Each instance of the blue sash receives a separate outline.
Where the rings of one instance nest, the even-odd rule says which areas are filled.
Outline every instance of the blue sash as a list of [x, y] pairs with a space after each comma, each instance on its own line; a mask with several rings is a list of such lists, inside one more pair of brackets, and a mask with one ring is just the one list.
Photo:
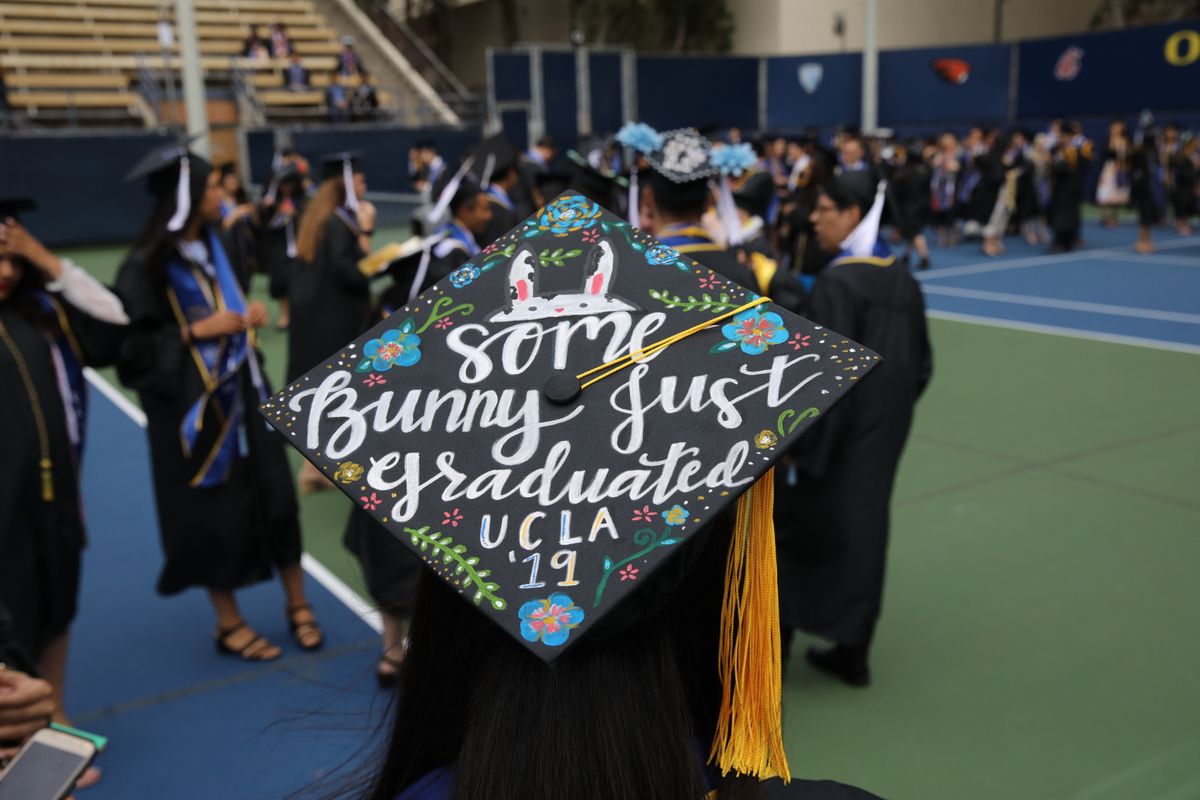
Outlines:
[[[235, 459], [244, 453], [243, 445], [237, 433], [243, 422], [244, 408], [237, 377], [242, 366], [249, 363], [260, 399], [266, 400], [265, 388], [257, 372], [257, 364], [248, 333], [239, 333], [213, 340], [193, 342], [190, 347], [205, 384], [205, 390], [186, 412], [179, 428], [185, 457], [190, 458], [201, 434], [206, 409], [211, 401], [223, 429], [205, 457], [203, 465], [191, 481], [192, 487], [211, 487], [223, 484]], [[247, 306], [241, 287], [216, 234], [205, 228], [214, 269], [211, 299], [208, 292], [209, 282], [200, 277], [202, 269], [175, 256], [167, 261], [166, 272], [181, 324], [194, 323], [221, 309], [245, 315]]]
[[438, 258], [443, 258], [453, 249], [463, 249], [470, 258], [480, 254], [480, 248], [470, 233], [455, 223], [449, 222], [438, 228], [434, 235], [442, 238], [434, 245], [433, 255]]
[[493, 201], [504, 208], [510, 211], [515, 210], [515, 207], [505, 190], [493, 184], [489, 184], [486, 192]]
[[712, 250], [723, 249], [709, 235], [707, 231], [701, 225], [684, 223], [670, 225], [663, 229], [657, 237], [660, 242], [669, 246], [682, 253], [692, 252], [700, 250]]
[[855, 256], [846, 250], [842, 250], [830, 263], [830, 267], [845, 261], [860, 261], [868, 259], [887, 260], [892, 258], [891, 249], [884, 240], [877, 240], [870, 256], [865, 257]]

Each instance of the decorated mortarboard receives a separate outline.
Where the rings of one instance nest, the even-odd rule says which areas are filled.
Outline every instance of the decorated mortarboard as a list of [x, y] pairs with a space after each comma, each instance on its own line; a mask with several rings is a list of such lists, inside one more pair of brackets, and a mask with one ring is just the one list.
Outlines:
[[33, 211], [36, 207], [36, 203], [31, 197], [9, 197], [5, 198], [0, 198], [0, 222], [9, 218], [19, 219], [22, 212]]
[[694, 537], [736, 504], [737, 520], [728, 569], [721, 670], [728, 691], [712, 756], [721, 769], [751, 775], [787, 774], [779, 717], [780, 657], [772, 519], [772, 464], [879, 360], [863, 347], [753, 294], [655, 240], [581, 195], [564, 193], [388, 318], [288, 386], [260, 408], [269, 421], [361, 509], [408, 546], [465, 599], [539, 658], [551, 663], [644, 586]]
[[199, 139], [199, 135], [173, 141], [149, 151], [129, 172], [124, 179], [126, 183], [144, 179], [149, 192], [159, 198], [165, 198], [174, 193], [175, 210], [167, 225], [168, 230], [173, 232], [181, 230], [191, 212], [191, 192], [192, 174], [207, 175], [212, 169], [212, 163], [190, 151], [190, 146]]

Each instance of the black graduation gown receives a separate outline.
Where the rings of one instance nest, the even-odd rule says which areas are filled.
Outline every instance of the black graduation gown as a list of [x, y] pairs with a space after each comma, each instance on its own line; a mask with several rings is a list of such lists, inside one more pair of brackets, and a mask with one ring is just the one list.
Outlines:
[[[71, 402], [61, 394], [47, 330], [55, 322], [43, 319], [40, 311], [29, 311], [23, 291], [0, 304], [0, 320], [7, 335], [0, 345], [0, 487], [0, 601], [12, 615], [13, 637], [25, 652], [35, 659], [52, 639], [66, 632], [75, 614], [85, 533], [79, 492], [78, 465], [68, 430], [64, 403]], [[69, 328], [68, 337], [76, 359], [83, 365], [102, 366], [112, 362], [122, 329], [96, 320], [55, 295], [57, 324]], [[26, 370], [35, 392], [52, 464], [53, 499], [45, 501], [42, 493], [41, 442], [34, 405], [21, 371]]]
[[782, 624], [849, 645], [868, 645], [880, 612], [889, 524], [889, 505], [895, 473], [910, 428], [915, 402], [931, 378], [932, 362], [922, 295], [915, 279], [892, 258], [837, 260], [818, 276], [806, 312], [811, 320], [858, 342], [880, 354], [883, 361], [817, 425], [796, 444], [787, 462], [777, 467], [776, 519]]
[[[203, 419], [203, 434], [189, 459], [181, 448], [180, 425], [185, 413], [202, 393], [205, 385], [191, 349], [181, 341], [180, 326], [168, 298], [164, 264], [135, 252], [125, 258], [116, 285], [132, 323], [117, 365], [122, 383], [137, 391], [146, 417], [158, 518], [165, 562], [157, 584], [158, 593], [169, 596], [192, 586], [229, 591], [271, 578], [273, 567], [296, 565], [302, 554], [297, 502], [282, 437], [269, 429], [257, 412], [259, 400], [246, 365], [237, 376], [245, 405], [244, 432], [248, 455], [236, 458], [224, 483], [206, 488], [190, 486], [221, 427], [211, 403]], [[244, 289], [250, 276], [231, 250], [226, 251]]]
[[1081, 208], [1084, 198], [1084, 181], [1092, 154], [1091, 142], [1085, 142], [1078, 146], [1069, 143], [1055, 153], [1052, 161], [1050, 180], [1050, 199], [1047, 214], [1049, 224], [1060, 244], [1073, 245], [1082, 223]]
[[362, 509], [356, 507], [351, 509], [343, 534], [343, 545], [358, 561], [363, 572], [368, 592], [378, 609], [394, 617], [405, 618], [411, 616], [415, 603], [417, 588], [424, 562], [404, 543]]
[[257, 247], [259, 266], [268, 277], [269, 283], [269, 295], [276, 300], [289, 297], [290, 278], [297, 261], [296, 257], [288, 255], [288, 238], [290, 229], [293, 242], [303, 211], [303, 199], [296, 200], [296, 209], [290, 222], [276, 227], [271, 224], [278, 211], [278, 204], [264, 206], [260, 211], [263, 222], [259, 228]]
[[1161, 223], [1165, 213], [1166, 188], [1161, 184], [1162, 179], [1158, 153], [1151, 147], [1140, 146], [1135, 148], [1131, 160], [1131, 201], [1138, 215], [1139, 225], [1150, 227]]
[[911, 241], [925, 229], [932, 221], [931, 176], [928, 167], [921, 161], [909, 161], [894, 170], [891, 178], [892, 220], [903, 241]]
[[1185, 222], [1197, 213], [1198, 200], [1197, 195], [1197, 180], [1198, 168], [1196, 163], [1187, 152], [1178, 152], [1170, 159], [1170, 166], [1172, 173], [1171, 200], [1176, 221]]
[[371, 322], [370, 279], [359, 270], [358, 263], [365, 255], [359, 244], [359, 229], [339, 214], [335, 212], [327, 219], [313, 264], [299, 260], [292, 271], [289, 290], [291, 322], [288, 331], [287, 381], [294, 381], [366, 330]]

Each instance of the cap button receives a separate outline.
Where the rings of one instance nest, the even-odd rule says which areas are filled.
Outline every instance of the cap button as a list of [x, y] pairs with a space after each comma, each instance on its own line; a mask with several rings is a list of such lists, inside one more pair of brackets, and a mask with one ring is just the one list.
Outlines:
[[546, 383], [543, 390], [545, 396], [553, 405], [565, 405], [570, 403], [578, 397], [582, 390], [579, 380], [573, 375], [561, 371], [553, 374]]

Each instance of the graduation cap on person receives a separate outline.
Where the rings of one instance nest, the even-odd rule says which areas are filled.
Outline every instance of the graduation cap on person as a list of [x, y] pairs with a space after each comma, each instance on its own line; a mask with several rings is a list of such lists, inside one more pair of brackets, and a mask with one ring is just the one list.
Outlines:
[[497, 133], [484, 139], [469, 150], [469, 154], [472, 158], [479, 175], [479, 187], [485, 191], [494, 177], [502, 175], [518, 164], [519, 154], [516, 150], [502, 133]]
[[358, 211], [357, 195], [354, 188], [353, 174], [363, 172], [360, 150], [342, 152], [328, 155], [322, 158], [322, 182], [333, 178], [342, 177], [346, 199], [345, 207], [352, 211]]
[[580, 141], [577, 149], [569, 149], [566, 154], [567, 158], [571, 165], [571, 172], [568, 188], [598, 202], [606, 209], [613, 210], [616, 205], [616, 193], [618, 189], [628, 187], [628, 180], [613, 169], [608, 157], [612, 141], [601, 136]]
[[835, 332], [814, 325], [687, 258], [578, 194], [564, 193], [442, 280], [260, 406], [266, 419], [363, 510], [406, 545], [468, 602], [548, 665], [606, 620], [636, 625], [638, 607], [681, 562], [681, 545], [714, 529], [705, 525], [737, 509], [726, 575], [720, 664], [725, 693], [711, 759], [723, 771], [759, 776], [789, 775], [781, 735], [781, 659], [773, 528], [773, 463], [874, 366], [879, 357]]
[[145, 179], [147, 190], [162, 202], [174, 197], [174, 212], [167, 224], [168, 231], [177, 232], [182, 229], [191, 213], [193, 201], [199, 197], [213, 168], [209, 161], [190, 151], [190, 146], [199, 139], [198, 135], [173, 141], [151, 150], [126, 174], [125, 183]]
[[826, 185], [854, 203], [860, 210], [863, 219], [842, 243], [842, 249], [857, 257], [866, 257], [873, 254], [879, 237], [879, 231], [885, 199], [887, 183], [882, 180], [876, 182], [872, 174], [866, 171], [843, 171], [829, 179]]
[[22, 213], [35, 210], [36, 206], [35, 200], [29, 197], [8, 197], [4, 198], [0, 198], [0, 222], [10, 218], [19, 221]]

